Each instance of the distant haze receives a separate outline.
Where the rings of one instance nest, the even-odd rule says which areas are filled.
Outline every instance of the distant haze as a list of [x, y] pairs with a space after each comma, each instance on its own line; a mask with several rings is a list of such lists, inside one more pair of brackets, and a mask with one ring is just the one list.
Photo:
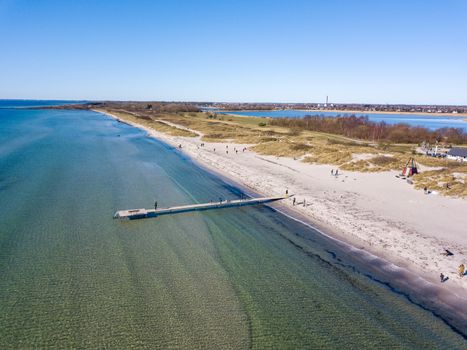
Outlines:
[[0, 86], [0, 98], [57, 99], [276, 102], [325, 102], [327, 94], [331, 103], [386, 103], [467, 105], [467, 90], [467, 2], [463, 0], [433, 1], [429, 0], [355, 1], [324, 0], [312, 1], [136, 1], [52, 1], [0, 0]]

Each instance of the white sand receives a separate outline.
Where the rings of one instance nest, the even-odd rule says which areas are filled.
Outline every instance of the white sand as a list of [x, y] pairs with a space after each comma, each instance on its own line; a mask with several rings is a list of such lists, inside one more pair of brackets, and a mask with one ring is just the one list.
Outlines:
[[[435, 194], [424, 195], [423, 191], [416, 190], [404, 180], [394, 177], [398, 172], [366, 173], [339, 171], [339, 177], [331, 176], [332, 166], [307, 164], [290, 158], [263, 156], [250, 151], [242, 152], [242, 148], [250, 146], [230, 143], [205, 143], [205, 147], [200, 147], [200, 137], [192, 138], [169, 136], [133, 123], [129, 123], [135, 126], [147, 130], [150, 135], [174, 146], [182, 145], [182, 151], [205, 166], [263, 195], [271, 196], [284, 194], [286, 189], [292, 194], [296, 194], [297, 204], [306, 200], [306, 208], [301, 204], [292, 207], [292, 199], [287, 200], [287, 206], [305, 216], [316, 226], [333, 236], [409, 270], [426, 280], [453, 291], [460, 297], [466, 298], [467, 276], [460, 278], [457, 273], [457, 267], [463, 262], [467, 267], [467, 200], [443, 197]], [[444, 283], [439, 282], [439, 273], [443, 273], [450, 279]], [[454, 256], [448, 257], [441, 255], [445, 248], [453, 252]], [[227, 144], [229, 153], [225, 154]], [[239, 149], [238, 155], [233, 148]]]

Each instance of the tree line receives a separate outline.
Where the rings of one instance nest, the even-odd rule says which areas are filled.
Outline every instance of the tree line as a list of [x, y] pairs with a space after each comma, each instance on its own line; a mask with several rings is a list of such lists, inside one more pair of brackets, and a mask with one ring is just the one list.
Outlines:
[[117, 108], [135, 112], [142, 112], [163, 113], [192, 112], [200, 112], [199, 108], [193, 104], [189, 103], [179, 102], [104, 102], [100, 104], [100, 107], [105, 108]]
[[405, 124], [401, 124], [391, 125], [384, 122], [374, 122], [369, 120], [367, 116], [347, 116], [327, 117], [318, 115], [312, 116], [310, 115], [303, 118], [272, 118], [268, 124], [272, 125], [286, 127], [293, 129], [315, 131], [341, 135], [346, 137], [378, 142], [382, 141], [396, 143], [420, 143], [424, 141], [430, 142], [441, 141], [452, 144], [467, 144], [467, 133], [458, 128], [441, 128], [433, 131], [424, 127], [412, 126]]

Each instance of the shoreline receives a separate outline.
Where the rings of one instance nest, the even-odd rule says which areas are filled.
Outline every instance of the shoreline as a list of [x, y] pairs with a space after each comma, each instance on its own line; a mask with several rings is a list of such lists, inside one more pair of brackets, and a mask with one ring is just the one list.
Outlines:
[[[467, 324], [467, 316], [465, 316], [467, 309], [467, 298], [459, 296], [465, 293], [465, 287], [456, 285], [449, 289], [435, 282], [436, 278], [431, 278], [412, 266], [402, 263], [402, 260], [396, 258], [382, 249], [378, 255], [374, 250], [369, 250], [358, 237], [349, 236], [326, 223], [309, 216], [297, 207], [293, 207], [288, 203], [273, 204], [269, 206], [282, 214], [311, 228], [341, 248], [344, 253], [363, 266], [370, 266], [369, 271], [374, 271], [382, 280], [376, 281], [402, 294], [412, 302], [420, 301], [422, 307], [428, 307], [434, 314], [442, 319], [459, 333], [466, 337], [463, 325]], [[197, 165], [218, 177], [225, 182], [241, 189], [251, 195], [276, 195], [266, 188], [245, 183], [241, 177], [237, 177], [222, 168], [223, 164], [215, 164], [215, 160], [202, 157], [201, 153], [196, 154], [193, 141], [200, 138], [192, 138], [191, 143], [184, 144], [181, 152]], [[125, 120], [106, 111], [94, 110], [92, 111], [103, 114], [125, 124], [138, 128], [147, 132], [149, 136], [176, 148], [178, 144], [188, 142], [186, 138], [167, 135], [134, 122]], [[219, 143], [205, 143], [209, 145], [218, 145]], [[455, 327], [450, 324], [451, 321]]]
[[467, 113], [442, 113], [434, 112], [430, 113], [426, 112], [412, 112], [380, 111], [372, 111], [350, 110], [303, 110], [299, 109], [302, 111], [309, 112], [330, 112], [350, 114], [363, 114], [361, 115], [370, 114], [380, 114], [397, 115], [418, 116], [437, 117], [442, 116], [448, 118], [452, 118], [467, 117]]
[[[385, 111], [373, 111], [351, 110], [332, 110], [326, 109], [322, 110], [306, 109], [296, 109], [281, 109], [259, 110], [225, 110], [227, 111], [218, 110], [228, 115], [243, 116], [238, 114], [232, 114], [239, 112], [265, 112], [284, 111], [293, 110], [305, 112], [310, 112], [315, 114], [319, 114], [321, 112], [328, 112], [348, 114], [357, 114], [361, 115], [376, 114], [399, 115], [415, 116], [438, 117], [442, 116], [448, 118], [467, 118], [467, 113], [459, 113], [455, 114], [449, 113], [439, 113], [417, 112], [407, 112]], [[253, 115], [249, 117], [258, 117]]]

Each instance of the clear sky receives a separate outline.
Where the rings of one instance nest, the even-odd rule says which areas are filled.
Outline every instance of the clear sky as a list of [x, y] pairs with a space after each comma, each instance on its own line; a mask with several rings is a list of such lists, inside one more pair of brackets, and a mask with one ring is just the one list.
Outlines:
[[331, 102], [450, 104], [467, 104], [467, 0], [312, 0], [307, 1], [211, 0], [182, 1], [94, 0], [0, 0], [0, 98], [228, 101], [263, 102], [323, 102], [328, 94]]

